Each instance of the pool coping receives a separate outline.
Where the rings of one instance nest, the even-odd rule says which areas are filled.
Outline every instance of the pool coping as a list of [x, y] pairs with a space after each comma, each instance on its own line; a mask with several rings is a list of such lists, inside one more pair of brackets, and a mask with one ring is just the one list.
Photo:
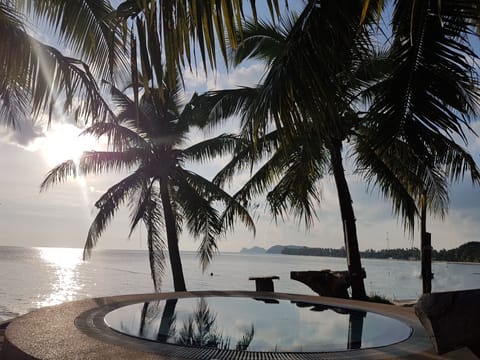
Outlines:
[[288, 353], [242, 352], [242, 359], [346, 359], [385, 359], [394, 358], [427, 359], [443, 358], [436, 355], [431, 342], [412, 309], [398, 306], [307, 295], [264, 292], [240, 291], [193, 291], [177, 293], [136, 294], [80, 300], [37, 310], [15, 319], [8, 327], [5, 333], [5, 341], [3, 359], [63, 359], [70, 358], [95, 359], [104, 358], [127, 359], [162, 359], [166, 360], [195, 359], [231, 359], [234, 350], [225, 350], [192, 348], [175, 345], [163, 344], [131, 337], [112, 330], [103, 322], [103, 316], [109, 311], [122, 306], [140, 302], [165, 299], [197, 297], [226, 296], [292, 300], [324, 304], [329, 306], [363, 310], [389, 316], [405, 323], [412, 328], [411, 337], [402, 342], [382, 347], [336, 352], [312, 353]]

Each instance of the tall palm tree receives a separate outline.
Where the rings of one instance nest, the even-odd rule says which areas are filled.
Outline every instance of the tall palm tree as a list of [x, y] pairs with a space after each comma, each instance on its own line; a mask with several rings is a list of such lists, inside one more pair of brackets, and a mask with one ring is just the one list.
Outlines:
[[[102, 152], [85, 152], [77, 165], [71, 160], [60, 164], [49, 172], [41, 186], [42, 191], [70, 176], [92, 174], [121, 169], [132, 170], [129, 175], [106, 191], [96, 203], [98, 212], [89, 230], [84, 251], [84, 257], [88, 256], [111, 219], [122, 204], [128, 200], [131, 210], [131, 232], [142, 221], [146, 229], [151, 271], [155, 289], [159, 290], [164, 269], [164, 249], [168, 249], [175, 291], [186, 291], [178, 243], [183, 224], [194, 237], [202, 237], [198, 251], [201, 264], [205, 270], [217, 248], [217, 240], [224, 230], [233, 224], [237, 215], [249, 228], [254, 229], [254, 224], [246, 209], [219, 187], [203, 177], [186, 169], [183, 164], [188, 161], [203, 161], [231, 150], [238, 141], [236, 137], [226, 134], [183, 148], [190, 125], [190, 119], [179, 111], [179, 88], [172, 89], [164, 88], [162, 99], [158, 89], [148, 89], [140, 99], [137, 107], [134, 101], [118, 89], [112, 86], [112, 97], [119, 109], [115, 122], [93, 124], [84, 132], [99, 137], [108, 135], [112, 150]], [[222, 215], [214, 205], [224, 207]]]
[[[465, 142], [470, 120], [479, 115], [480, 96], [478, 92], [479, 78], [475, 63], [477, 56], [471, 43], [474, 27], [478, 25], [480, 18], [477, 1], [464, 1], [460, 2], [447, 0], [437, 1], [423, 0], [412, 2], [395, 1], [392, 22], [392, 45], [389, 51], [389, 58], [393, 66], [383, 79], [372, 89], [375, 94], [369, 114], [371, 134], [370, 142], [377, 152], [382, 153], [395, 142], [400, 141], [405, 143], [416, 155], [424, 169], [430, 169], [432, 175], [433, 169], [440, 167], [444, 177], [456, 180], [462, 177], [466, 172], [470, 172], [473, 181], [478, 183], [478, 171], [472, 158], [451, 139], [457, 138]], [[417, 201], [421, 209], [421, 249], [427, 248], [426, 215], [432, 188], [428, 184], [415, 187]], [[429, 293], [430, 281], [428, 274], [423, 274], [423, 290]], [[422, 254], [423, 263], [426, 259], [425, 254]], [[461, 156], [455, 158], [452, 154]]]
[[[349, 256], [349, 271], [360, 275], [361, 268], [353, 209], [342, 163], [342, 143], [348, 139], [357, 159], [358, 169], [386, 195], [393, 200], [393, 210], [403, 217], [405, 225], [413, 227], [416, 212], [415, 199], [419, 204], [422, 194], [434, 209], [445, 209], [448, 199], [446, 178], [458, 179], [469, 170], [473, 179], [479, 175], [472, 157], [441, 131], [455, 129], [461, 133], [462, 116], [469, 116], [477, 99], [471, 69], [463, 63], [464, 58], [460, 57], [461, 66], [444, 74], [448, 84], [462, 94], [450, 96], [446, 90], [438, 95], [446, 97], [440, 110], [445, 117], [429, 118], [428, 138], [423, 141], [413, 142], [396, 133], [383, 143], [379, 143], [379, 138], [384, 140], [390, 123], [405, 131], [405, 124], [397, 114], [392, 115], [388, 124], [381, 122], [396, 109], [401, 109], [405, 98], [395, 93], [394, 81], [384, 68], [393, 65], [393, 70], [404, 69], [392, 55], [399, 56], [409, 51], [405, 36], [395, 42], [386, 60], [381, 62], [380, 78], [364, 78], [370, 67], [369, 54], [363, 45], [368, 44], [368, 32], [364, 38], [361, 33], [351, 34], [337, 30], [348, 28], [343, 21], [347, 18], [367, 21], [373, 16], [370, 12], [360, 14], [360, 7], [343, 9], [341, 4], [328, 2], [311, 1], [294, 25], [280, 31], [273, 26], [245, 26], [244, 39], [235, 55], [237, 63], [247, 57], [264, 58], [270, 67], [259, 88], [211, 92], [197, 100], [203, 102], [207, 116], [222, 119], [239, 112], [244, 124], [244, 133], [255, 136], [257, 151], [265, 151], [262, 146], [272, 140], [272, 134], [265, 135], [266, 121], [273, 119], [276, 126], [275, 139], [283, 144], [277, 147], [283, 152], [283, 160], [277, 160], [281, 153], [275, 152], [270, 159], [276, 161], [276, 177], [271, 172], [275, 163], [268, 161], [244, 188], [259, 191], [265, 190], [286, 172], [295, 150], [323, 154], [321, 158], [308, 158], [318, 166], [303, 169], [304, 173], [299, 175], [299, 171], [291, 171], [289, 189], [285, 177], [280, 180], [281, 187], [274, 188], [267, 197], [273, 206], [285, 211], [286, 200], [295, 208], [301, 207], [308, 214], [311, 207], [306, 198], [316, 199], [313, 183], [321, 177], [321, 170], [326, 160], [330, 165], [337, 187], [345, 234], [345, 243]], [[366, 103], [367, 112], [355, 108], [359, 94], [373, 100], [373, 105], [370, 110], [371, 101]], [[397, 103], [384, 108], [386, 116], [378, 110], [382, 100], [388, 96]], [[361, 298], [365, 294], [359, 281], [352, 286], [354, 297]], [[425, 98], [430, 102], [419, 107], [440, 109], [438, 98]], [[392, 156], [399, 141], [405, 154], [407, 149], [411, 154], [407, 157]], [[431, 65], [439, 68], [449, 65], [435, 63], [444, 55], [447, 62], [452, 58], [447, 51]], [[223, 172], [231, 176], [232, 170], [242, 168], [238, 161]], [[410, 80], [421, 87], [426, 85], [418, 74]], [[471, 51], [461, 44], [455, 48], [464, 51], [464, 56], [472, 55]], [[311, 182], [299, 181], [298, 176], [316, 175], [310, 177]], [[421, 134], [407, 128], [412, 139]], [[403, 72], [395, 81], [405, 81], [407, 75]], [[455, 97], [459, 100], [453, 112], [451, 103]], [[303, 201], [299, 201], [299, 188], [304, 189]], [[389, 84], [387, 95], [379, 89], [385, 89], [385, 83]], [[439, 82], [443, 72], [436, 72]], [[413, 172], [409, 167], [423, 170]], [[261, 158], [257, 153], [251, 159]], [[448, 33], [436, 37], [449, 37]]]
[[[31, 110], [35, 116], [46, 111], [51, 116], [54, 105], [59, 101], [63, 102], [65, 110], [75, 110], [75, 117], [88, 115], [92, 118], [100, 119], [110, 115], [100, 95], [95, 81], [97, 77], [102, 77], [112, 79], [114, 70], [125, 69], [125, 57], [122, 47], [122, 39], [120, 31], [115, 31], [113, 11], [108, 2], [83, 0], [73, 1], [58, 0], [54, 1], [12, 1], [0, 2], [0, 28], [2, 35], [0, 46], [0, 112], [2, 122], [10, 126], [15, 126], [18, 118], [28, 116]], [[80, 58], [74, 58], [64, 55], [56, 48], [41, 42], [27, 28], [27, 15], [41, 19], [52, 27], [59, 36], [60, 45], [69, 47]], [[81, 98], [80, 102], [74, 101], [77, 96]]]
[[[241, 116], [244, 136], [250, 137], [256, 146], [248, 157], [244, 154], [250, 150], [238, 150], [233, 160], [216, 180], [221, 182], [236, 169], [245, 167], [245, 160], [257, 160], [274, 149], [274, 153], [237, 195], [247, 199], [260, 192], [270, 190], [267, 198], [274, 214], [279, 216], [290, 206], [309, 223], [314, 215], [314, 202], [319, 200], [318, 181], [330, 170], [336, 183], [348, 258], [348, 265], [352, 281], [352, 297], [359, 299], [365, 298], [364, 271], [361, 265], [353, 207], [344, 169], [342, 150], [344, 140], [353, 136], [360, 120], [354, 105], [355, 94], [359, 88], [355, 72], [360, 70], [362, 60], [369, 52], [368, 32], [363, 30], [359, 32], [360, 6], [356, 10], [350, 1], [335, 3], [324, 0], [319, 8], [312, 0], [297, 19], [284, 20], [282, 29], [278, 30], [275, 25], [249, 23], [243, 28], [244, 39], [235, 55], [236, 64], [249, 57], [266, 60], [268, 68], [261, 85], [256, 88], [211, 92], [194, 99], [198, 108], [208, 117], [218, 120], [237, 114]], [[269, 123], [275, 127], [274, 131], [268, 132]]]

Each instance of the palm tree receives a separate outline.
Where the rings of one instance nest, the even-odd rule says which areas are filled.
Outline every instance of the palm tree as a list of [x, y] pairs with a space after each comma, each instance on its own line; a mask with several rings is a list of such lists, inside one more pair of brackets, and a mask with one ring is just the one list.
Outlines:
[[[430, 235], [426, 229], [427, 212], [444, 218], [447, 212], [449, 203], [449, 193], [448, 186], [450, 182], [457, 182], [463, 180], [465, 173], [469, 174], [473, 184], [480, 184], [480, 172], [474, 159], [467, 151], [450, 139], [437, 134], [435, 141], [434, 157], [421, 157], [404, 141], [396, 138], [384, 153], [372, 147], [372, 143], [366, 148], [359, 152], [357, 158], [357, 167], [363, 174], [367, 181], [376, 183], [382, 170], [374, 167], [376, 163], [371, 160], [376, 158], [383, 168], [385, 165], [408, 191], [417, 204], [420, 228], [422, 271], [422, 283], [423, 293], [431, 293], [431, 262]], [[414, 225], [407, 221], [404, 225]]]
[[[440, 172], [440, 179], [459, 180], [469, 171], [473, 181], [478, 183], [478, 170], [471, 156], [452, 140], [456, 137], [465, 143], [470, 119], [479, 115], [480, 97], [478, 91], [478, 74], [475, 63], [477, 57], [470, 40], [474, 26], [478, 25], [480, 18], [477, 2], [435, 1], [424, 0], [412, 2], [395, 1], [392, 21], [393, 38], [389, 54], [389, 59], [393, 65], [388, 73], [372, 90], [375, 94], [369, 114], [371, 134], [370, 141], [378, 153], [387, 152], [392, 143], [401, 141], [414, 152], [420, 174], [415, 174], [426, 180], [426, 176]], [[429, 248], [427, 241], [426, 220], [427, 207], [435, 193], [443, 194], [443, 207], [448, 201], [444, 191], [437, 191], [438, 186], [434, 186], [428, 181], [418, 186], [414, 186], [415, 197], [420, 206], [421, 249]], [[422, 269], [424, 293], [430, 291], [430, 277]], [[422, 253], [422, 262], [426, 263], [425, 253]], [[425, 173], [423, 169], [428, 169], [429, 173]]]
[[[368, 44], [368, 38], [351, 32], [349, 41], [348, 32], [344, 22], [346, 18], [369, 20], [372, 16], [371, 12], [362, 14], [352, 7], [344, 9], [341, 4], [325, 1], [317, 8], [318, 2], [311, 1], [294, 25], [279, 31], [273, 26], [245, 26], [244, 39], [235, 55], [236, 63], [250, 57], [266, 59], [269, 68], [259, 88], [212, 92], [198, 99], [205, 108], [204, 115], [220, 119], [239, 113], [244, 124], [244, 133], [252, 136], [258, 152], [270, 150], [262, 147], [272, 140], [272, 134], [265, 135], [266, 121], [273, 119], [276, 126], [275, 140], [281, 143], [269, 161], [254, 175], [245, 189], [259, 192], [266, 189], [285, 174], [295, 150], [317, 154], [317, 158], [310, 157], [304, 164], [317, 164], [303, 169], [305, 178], [311, 174], [310, 182], [298, 181], [299, 170], [292, 167], [289, 183], [284, 176], [267, 197], [272, 207], [285, 211], [287, 201], [295, 209], [302, 208], [306, 215], [311, 207], [306, 198], [316, 199], [313, 185], [321, 176], [326, 161], [330, 164], [337, 187], [345, 234], [345, 245], [349, 253], [349, 271], [360, 275], [361, 268], [353, 209], [342, 163], [342, 143], [348, 139], [357, 159], [358, 169], [386, 195], [393, 200], [393, 211], [403, 216], [405, 227], [413, 226], [416, 213], [415, 200], [420, 204], [421, 195], [425, 196], [433, 209], [445, 209], [448, 199], [446, 179], [459, 179], [466, 171], [470, 171], [473, 179], [479, 174], [472, 157], [442, 132], [455, 129], [461, 134], [464, 117], [471, 114], [477, 99], [471, 67], [464, 65], [465, 57], [457, 59], [461, 64], [444, 74], [440, 71], [435, 73], [440, 79], [442, 75], [458, 95], [452, 95], [446, 90], [431, 98], [422, 97], [425, 114], [432, 107], [443, 113], [443, 117], [426, 119], [430, 128], [424, 127], [420, 133], [406, 127], [399, 114], [390, 114], [396, 110], [404, 110], [404, 99], [412, 100], [411, 95], [398, 96], [394, 81], [406, 82], [407, 74], [398, 75], [395, 71], [404, 70], [404, 63], [415, 65], [415, 61], [400, 61], [394, 57], [409, 53], [405, 31], [394, 44], [386, 59], [381, 62], [380, 78], [369, 79], [365, 76], [372, 64], [367, 50], [362, 45]], [[354, 108], [360, 95], [373, 100], [373, 106], [362, 112]], [[404, 142], [403, 149], [411, 153], [407, 158], [391, 157], [396, 148], [395, 142]], [[354, 298], [363, 298], [362, 284], [352, 284]], [[241, 169], [242, 156], [223, 173], [230, 176], [234, 169]], [[432, 67], [443, 68], [437, 62], [444, 57], [448, 63], [452, 56], [447, 52], [438, 56]], [[462, 51], [465, 56], [472, 55], [470, 49], [455, 43], [450, 47]], [[428, 85], [419, 75], [409, 77], [412, 83], [417, 82], [419, 87]], [[396, 79], [392, 80], [390, 74], [385, 75], [384, 68], [392, 63]], [[395, 133], [383, 142], [389, 134], [387, 127], [402, 128], [403, 133]], [[379, 110], [379, 105], [386, 96], [394, 105], [389, 103]], [[426, 139], [410, 141], [423, 133]], [[405, 139], [406, 130], [411, 131], [410, 138]], [[249, 159], [255, 159], [262, 157], [255, 153]], [[299, 188], [303, 190], [303, 198], [298, 196]], [[392, 166], [392, 159], [402, 165]], [[358, 86], [359, 77], [365, 86]], [[429, 95], [432, 89], [422, 89]], [[423, 170], [414, 172], [409, 167]], [[404, 13], [397, 21], [405, 19]], [[283, 151], [283, 161], [278, 159]], [[410, 180], [404, 181], [408, 172]], [[448, 33], [436, 37], [448, 37]], [[385, 91], [386, 84], [391, 86]]]
[[[320, 10], [314, 2], [310, 2], [297, 20], [291, 19], [283, 20], [283, 28], [279, 30], [273, 25], [251, 23], [244, 26], [243, 33], [244, 39], [233, 59], [237, 63], [249, 57], [266, 60], [269, 67], [261, 85], [256, 88], [248, 88], [211, 92], [194, 99], [196, 107], [206, 116], [218, 121], [234, 114], [241, 115], [244, 136], [249, 137], [255, 145], [254, 149], [237, 149], [237, 153], [232, 161], [216, 179], [220, 184], [237, 169], [245, 168], [246, 162], [260, 159], [275, 149], [268, 160], [253, 176], [236, 196], [245, 200], [266, 190], [270, 190], [267, 197], [273, 213], [277, 216], [290, 207], [309, 224], [314, 216], [314, 202], [319, 200], [318, 182], [328, 171], [332, 172], [337, 188], [352, 284], [352, 297], [359, 299], [365, 298], [364, 271], [361, 265], [353, 207], [343, 165], [342, 149], [344, 140], [355, 135], [355, 128], [360, 122], [353, 100], [358, 89], [355, 78], [355, 72], [361, 70], [361, 61], [368, 53], [368, 32], [358, 32], [359, 11], [349, 2], [324, 2]], [[267, 130], [269, 121], [276, 129], [271, 132]]]
[[[114, 28], [115, 19], [111, 15], [113, 10], [107, 2], [53, 0], [49, 1], [18, 1], [15, 8], [15, 1], [5, 1], [0, 4], [0, 29], [2, 36], [0, 47], [0, 114], [4, 123], [9, 126], [15, 126], [18, 118], [27, 116], [31, 110], [35, 116], [46, 111], [51, 118], [53, 108], [57, 102], [63, 101], [65, 110], [75, 110], [76, 118], [89, 116], [98, 120], [110, 115], [96, 85], [95, 78], [102, 77], [113, 79], [113, 71], [125, 68], [125, 57], [123, 53], [121, 32]], [[59, 35], [61, 43], [66, 45], [78, 55], [79, 59], [63, 55], [58, 49], [40, 42], [26, 30], [26, 15], [32, 14], [52, 26], [53, 30]], [[81, 102], [74, 101], [76, 96], [82, 98]]]
[[[66, 161], [50, 171], [41, 185], [42, 191], [70, 176], [85, 175], [120, 169], [132, 170], [129, 175], [106, 191], [96, 203], [98, 212], [89, 230], [83, 256], [88, 257], [108, 223], [122, 204], [128, 200], [131, 208], [131, 232], [141, 221], [146, 228], [151, 272], [155, 288], [159, 290], [164, 269], [164, 249], [168, 249], [175, 291], [186, 291], [178, 243], [183, 223], [194, 237], [202, 237], [198, 251], [201, 264], [204, 270], [217, 249], [217, 239], [225, 229], [232, 226], [237, 215], [249, 228], [254, 229], [254, 224], [246, 209], [219, 187], [203, 177], [186, 169], [183, 164], [188, 161], [203, 161], [231, 150], [238, 141], [236, 137], [226, 134], [183, 148], [181, 147], [191, 126], [189, 117], [179, 112], [179, 88], [172, 89], [164, 88], [160, 98], [158, 89], [150, 89], [144, 92], [137, 106], [133, 100], [112, 85], [112, 97], [119, 110], [115, 122], [93, 124], [84, 132], [99, 137], [108, 135], [112, 150], [102, 152], [85, 152], [77, 166], [73, 161]], [[217, 203], [225, 209], [222, 214], [214, 207]]]

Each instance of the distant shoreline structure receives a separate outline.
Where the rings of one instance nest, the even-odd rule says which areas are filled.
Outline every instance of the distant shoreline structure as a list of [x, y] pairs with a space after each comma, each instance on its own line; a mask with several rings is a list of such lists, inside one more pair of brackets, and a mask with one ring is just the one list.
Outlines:
[[[342, 258], [346, 258], [346, 253], [343, 247], [339, 249], [327, 248], [317, 248], [293, 245], [276, 245], [267, 249], [260, 247], [242, 248], [240, 253], [245, 254], [278, 254], [289, 255], [312, 256], [335, 257]], [[448, 250], [437, 250], [433, 249], [432, 254], [432, 260], [453, 263], [470, 264], [480, 264], [480, 242], [468, 242], [456, 248]], [[402, 249], [389, 249], [375, 250], [371, 249], [360, 252], [362, 258], [383, 259], [418, 261], [420, 258], [420, 250], [417, 248], [406, 248]]]

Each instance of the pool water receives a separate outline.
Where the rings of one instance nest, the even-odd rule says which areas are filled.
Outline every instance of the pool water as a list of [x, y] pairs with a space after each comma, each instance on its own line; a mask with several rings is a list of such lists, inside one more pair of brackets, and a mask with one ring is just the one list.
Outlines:
[[412, 331], [410, 327], [398, 320], [378, 314], [361, 310], [333, 307], [319, 304], [284, 300], [257, 299], [245, 297], [196, 297], [153, 301], [124, 306], [107, 313], [104, 319], [105, 323], [114, 330], [127, 335], [153, 341], [184, 346], [205, 347], [229, 350], [268, 352], [320, 352], [343, 351], [384, 346], [400, 342], [409, 338]]

